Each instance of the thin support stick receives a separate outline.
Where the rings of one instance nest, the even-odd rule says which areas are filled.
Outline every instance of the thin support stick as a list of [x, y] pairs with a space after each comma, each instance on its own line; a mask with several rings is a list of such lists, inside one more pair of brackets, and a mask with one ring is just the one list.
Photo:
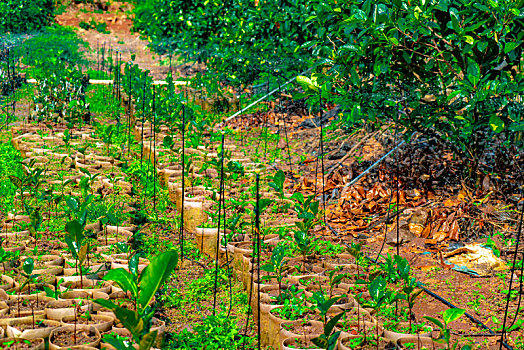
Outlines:
[[257, 259], [257, 330], [258, 350], [262, 349], [261, 348], [261, 321], [260, 298], [260, 254], [261, 250], [260, 243], [260, 209], [259, 204], [260, 200], [259, 189], [259, 175], [257, 172], [256, 177], [256, 201], [255, 224], [255, 232], [257, 243], [256, 255]]
[[323, 138], [323, 134], [322, 111], [322, 93], [320, 88], [319, 90], [319, 105], [320, 109], [319, 113], [320, 117], [320, 152], [321, 162], [322, 184], [322, 197], [321, 195], [323, 206], [323, 214], [324, 224], [326, 224], [326, 209], [325, 186], [325, 180], [324, 176], [325, 172], [324, 163], [324, 155]]
[[217, 236], [216, 243], [215, 266], [214, 296], [213, 301], [213, 316], [215, 316], [216, 310], [217, 285], [218, 277], [219, 260], [220, 238], [221, 215], [222, 199], [223, 195], [224, 173], [223, 165], [224, 161], [224, 133], [222, 136], [221, 145], [222, 143], [220, 158], [220, 177], [219, 198], [218, 217]]
[[181, 259], [183, 262], [184, 256], [184, 210], [185, 188], [185, 106], [186, 105], [182, 104], [182, 152], [181, 156], [182, 176], [182, 185], [181, 208], [181, 217], [180, 238], [179, 236], [181, 255]]
[[515, 248], [515, 253], [513, 257], [512, 268], [511, 268], [509, 285], [508, 292], [506, 299], [506, 305], [505, 309], [504, 318], [502, 322], [502, 332], [501, 334], [499, 350], [501, 350], [503, 346], [506, 329], [506, 321], [508, 316], [509, 306], [513, 284], [514, 273], [517, 260], [519, 246], [520, 242], [520, 238], [522, 231], [522, 227], [524, 212], [524, 200], [521, 207], [520, 219]]
[[[400, 195], [399, 197], [400, 189], [400, 185], [399, 174], [400, 176], [399, 167], [399, 153], [395, 151], [395, 155], [396, 189], [396, 211], [398, 212], [400, 209]], [[400, 255], [400, 227], [399, 225], [400, 215], [396, 215], [396, 237], [397, 241], [396, 248], [397, 255]], [[395, 144], [397, 143], [398, 133], [398, 126], [400, 115], [400, 104], [397, 100], [397, 116], [395, 124], [395, 134], [394, 139]]]

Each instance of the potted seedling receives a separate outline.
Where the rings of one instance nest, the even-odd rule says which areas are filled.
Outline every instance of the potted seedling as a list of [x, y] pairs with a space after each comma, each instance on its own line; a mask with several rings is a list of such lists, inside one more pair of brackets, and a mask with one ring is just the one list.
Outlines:
[[274, 249], [271, 256], [269, 263], [261, 266], [260, 269], [270, 273], [274, 273], [277, 281], [279, 290], [278, 299], [279, 303], [283, 303], [282, 286], [282, 281], [284, 277], [284, 273], [290, 268], [286, 265], [287, 261], [285, 258], [286, 249], [282, 243], [279, 243]]
[[[27, 258], [24, 262], [22, 266], [23, 272], [20, 272], [25, 279], [24, 283], [20, 286], [17, 304], [18, 312], [18, 317], [20, 317], [20, 301], [21, 297], [20, 294], [23, 289], [27, 286], [29, 296], [31, 293], [31, 282], [35, 282], [38, 275], [33, 274], [34, 266], [34, 262], [33, 258]], [[34, 309], [34, 303], [31, 303], [32, 316], [33, 322], [33, 330], [35, 326]], [[39, 302], [38, 296], [38, 292], [36, 295], [36, 306]]]
[[66, 149], [69, 155], [70, 149], [70, 144], [69, 144], [71, 140], [71, 134], [69, 129], [65, 129], [67, 130], [64, 130], [62, 140], [64, 143], [66, 147]]
[[[387, 288], [387, 282], [381, 275], [377, 275], [368, 285], [368, 290], [371, 297], [371, 300], [365, 303], [365, 307], [371, 307], [377, 312], [383, 307], [391, 303], [391, 302], [394, 297], [393, 293]], [[380, 340], [379, 337], [379, 328], [377, 324], [376, 329], [376, 340], [377, 350], [379, 349]]]
[[404, 300], [407, 302], [409, 311], [409, 325], [411, 330], [413, 316], [413, 312], [412, 312], [415, 300], [424, 290], [417, 288], [416, 278], [410, 276], [410, 267], [409, 263], [406, 259], [399, 256], [394, 256], [397, 263], [398, 272], [403, 282], [402, 290], [404, 294], [399, 296], [399, 298]]
[[323, 327], [324, 333], [317, 337], [312, 339], [312, 341], [315, 345], [319, 346], [323, 349], [332, 350], [336, 348], [338, 339], [340, 335], [341, 331], [335, 331], [335, 327], [337, 323], [341, 318], [344, 314], [344, 311], [341, 312], [329, 319], [328, 318], [328, 310], [342, 297], [334, 297], [327, 300], [322, 292], [315, 292], [313, 296], [317, 304], [317, 308], [320, 314], [323, 323]]
[[73, 220], [66, 223], [65, 229], [67, 233], [65, 237], [65, 240], [70, 252], [75, 260], [76, 271], [80, 273], [80, 285], [83, 290], [83, 271], [82, 266], [87, 256], [89, 248], [89, 243], [84, 234], [84, 226], [80, 224], [77, 220]]
[[[100, 299], [96, 299], [95, 302], [113, 311], [118, 319], [131, 333], [134, 341], [139, 345], [140, 349], [148, 350], [152, 347], [156, 340], [157, 336], [157, 331], [150, 331], [151, 327], [151, 321], [155, 310], [150, 306], [155, 294], [169, 276], [176, 266], [178, 261], [178, 252], [171, 250], [161, 253], [151, 260], [148, 266], [140, 273], [138, 271], [138, 259], [130, 259], [129, 272], [122, 268], [110, 270], [104, 277], [104, 280], [111, 280], [118, 284], [123, 291], [131, 296], [131, 301], [134, 306], [133, 310], [122, 307], [109, 300]], [[128, 346], [121, 341], [112, 337], [108, 337], [103, 339], [119, 350], [128, 349]]]
[[288, 204], [284, 206], [284, 198], [285, 200], [284, 191], [285, 175], [283, 171], [279, 169], [273, 176], [268, 179], [272, 181], [267, 184], [276, 191], [279, 197], [281, 206], [280, 205], [279, 212], [287, 212], [290, 206], [290, 204]]
[[35, 240], [35, 246], [36, 248], [36, 243], [38, 239], [38, 230], [39, 230], [43, 220], [42, 215], [40, 212], [40, 207], [38, 206], [35, 208], [29, 207], [31, 206], [26, 205], [26, 212], [29, 216], [30, 220], [30, 224], [29, 229], [30, 233], [34, 236]]
[[82, 191], [83, 199], [86, 200], [89, 189], [92, 195], [93, 194], [92, 187], [96, 179], [100, 174], [101, 173], [92, 174], [85, 168], [80, 168], [79, 170], [86, 175], [81, 179], [79, 186], [81, 187]]
[[107, 152], [108, 158], [110, 155], [110, 148], [113, 135], [114, 131], [114, 127], [113, 125], [109, 125], [103, 130], [102, 137], [103, 141], [106, 145]]

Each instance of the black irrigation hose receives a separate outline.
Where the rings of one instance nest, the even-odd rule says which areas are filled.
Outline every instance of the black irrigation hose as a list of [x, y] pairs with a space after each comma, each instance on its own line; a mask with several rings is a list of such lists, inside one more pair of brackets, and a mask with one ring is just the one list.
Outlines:
[[[423, 290], [426, 293], [431, 296], [440, 301], [451, 308], [457, 308], [457, 306], [435, 293], [429, 290], [425, 287], [419, 282], [417, 282], [417, 286]], [[476, 318], [472, 315], [466, 312], [463, 314], [472, 321], [485, 329], [492, 335], [496, 335], [496, 334], [490, 327], [486, 325], [481, 321]], [[510, 345], [503, 341], [502, 341], [500, 345], [501, 350], [503, 345], [507, 350], [513, 350], [513, 349]]]
[[[435, 293], [425, 287], [422, 283], [417, 281], [417, 286], [421, 289], [427, 294], [431, 296], [440, 301], [451, 308], [456, 308], [458, 307], [447, 300]], [[479, 325], [490, 332], [491, 335], [497, 335], [490, 327], [486, 325], [481, 321], [476, 318], [472, 315], [466, 312], [463, 314], [473, 322]], [[379, 263], [378, 260], [379, 255], [376, 260], [374, 260], [364, 255], [362, 256], [369, 261], [376, 264], [382, 265], [382, 263]], [[332, 227], [328, 224], [326, 224], [331, 231], [339, 238], [339, 233]], [[500, 344], [509, 350], [514, 350], [511, 346], [505, 342], [503, 342]], [[351, 247], [346, 242], [342, 242], [347, 247]]]

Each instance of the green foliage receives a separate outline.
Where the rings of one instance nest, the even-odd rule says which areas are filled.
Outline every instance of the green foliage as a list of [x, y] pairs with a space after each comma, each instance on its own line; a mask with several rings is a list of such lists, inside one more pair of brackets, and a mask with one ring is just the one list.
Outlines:
[[0, 0], [0, 33], [12, 32], [16, 33], [29, 32], [34, 32], [48, 25], [53, 20], [54, 6], [54, 1], [50, 0]]
[[317, 337], [312, 339], [312, 341], [315, 345], [319, 346], [324, 349], [328, 350], [332, 350], [336, 348], [337, 341], [342, 331], [335, 331], [335, 327], [337, 323], [341, 318], [344, 314], [344, 311], [334, 316], [329, 320], [327, 315], [329, 310], [341, 297], [334, 297], [327, 300], [322, 292], [315, 292], [313, 296], [317, 304], [316, 306], [319, 312], [323, 322], [324, 333]]
[[33, 77], [38, 77], [40, 70], [42, 75], [46, 75], [50, 71], [54, 71], [61, 68], [64, 65], [73, 65], [85, 63], [83, 52], [82, 54], [81, 49], [87, 48], [87, 43], [80, 39], [78, 37], [72, 28], [55, 25], [43, 29], [42, 31], [34, 36], [27, 39], [19, 46], [14, 49], [14, 54], [22, 57], [22, 63], [29, 66], [36, 67], [38, 72], [31, 71]]
[[[178, 252], [171, 250], [158, 254], [140, 274], [138, 272], [138, 256], [134, 255], [129, 261], [129, 272], [122, 268], [110, 270], [104, 279], [116, 282], [126, 293], [130, 293], [132, 301], [134, 305], [134, 311], [120, 306], [108, 300], [100, 299], [94, 300], [99, 304], [113, 311], [118, 319], [131, 333], [134, 341], [139, 344], [140, 348], [146, 350], [150, 348], [155, 340], [157, 331], [150, 332], [151, 322], [154, 312], [150, 304], [155, 294], [170, 275], [178, 263]], [[118, 349], [127, 349], [127, 347], [123, 342], [117, 341], [115, 344]], [[110, 338], [111, 342], [115, 338]]]
[[310, 8], [309, 1], [303, 0], [258, 1], [222, 0], [208, 0], [189, 1], [179, 0], [167, 2], [160, 0], [149, 0], [136, 2], [134, 28], [150, 39], [158, 52], [175, 51], [184, 52], [191, 58], [206, 62], [209, 68], [221, 74], [223, 79], [228, 79], [234, 82], [251, 82], [265, 71], [272, 71], [277, 67], [281, 67], [283, 71], [302, 71], [306, 65], [307, 57], [294, 49], [308, 41], [316, 33], [309, 30], [310, 25], [306, 21]]
[[[319, 64], [323, 69], [313, 75], [314, 84], [305, 84], [313, 93], [317, 86], [321, 87], [323, 98], [341, 105], [344, 111], [344, 122], [348, 127], [357, 122], [397, 117], [398, 109], [402, 107], [400, 122], [411, 130], [417, 130], [453, 142], [457, 150], [477, 161], [483, 148], [482, 133], [498, 133], [504, 130], [522, 130], [521, 107], [516, 97], [523, 93], [523, 73], [520, 60], [524, 35], [522, 1], [473, 1], [463, 0], [441, 1], [425, 1], [389, 0], [378, 3], [370, 0], [337, 2], [331, 1], [314, 1], [315, 14], [310, 18], [320, 37], [302, 46], [321, 57]], [[318, 103], [317, 93], [311, 102]], [[402, 98], [401, 107], [394, 101]]]
[[88, 22], [82, 21], [79, 23], [79, 27], [86, 30], [93, 29], [94, 29], [99, 32], [105, 34], [109, 34], [110, 32], [107, 28], [107, 23], [103, 22], [104, 21], [100, 22], [95, 21], [93, 18]]
[[451, 335], [451, 330], [449, 327], [450, 323], [457, 320], [465, 314], [465, 310], [457, 308], [446, 309], [443, 313], [442, 311], [443, 322], [435, 318], [427, 316], [424, 316], [424, 318], [435, 324], [439, 328], [443, 342], [445, 342], [447, 346], [447, 349], [456, 349], [458, 345], [456, 342], [453, 346], [450, 345]]
[[20, 162], [22, 159], [19, 152], [8, 142], [0, 142], [0, 193], [3, 193], [0, 197], [0, 212], [5, 212], [12, 209], [14, 205], [14, 199], [17, 188], [10, 179], [10, 175], [21, 179], [23, 176], [23, 170]]
[[211, 350], [226, 349], [254, 349], [254, 338], [241, 334], [238, 327], [239, 321], [234, 317], [228, 317], [227, 312], [221, 312], [214, 316], [212, 315], [205, 318], [201, 324], [194, 325], [192, 331], [185, 329], [178, 334], [173, 334], [173, 338], [165, 347], [165, 349], [207, 349]]

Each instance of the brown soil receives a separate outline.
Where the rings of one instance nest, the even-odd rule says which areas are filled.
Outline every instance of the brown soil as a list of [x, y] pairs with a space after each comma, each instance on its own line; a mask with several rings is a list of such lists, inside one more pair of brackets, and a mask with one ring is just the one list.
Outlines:
[[33, 324], [24, 324], [13, 326], [17, 329], [21, 331], [23, 331], [33, 329], [41, 329], [50, 327], [47, 324], [36, 321], [34, 327]]
[[25, 340], [19, 339], [21, 340], [14, 341], [14, 344], [10, 341], [6, 341], [4, 340], [0, 341], [0, 348], [5, 349], [17, 349], [15, 350], [21, 349], [19, 350], [33, 349], [40, 344], [41, 344], [42, 340], [35, 339], [35, 340]]
[[58, 330], [54, 332], [53, 337], [51, 340], [54, 344], [59, 346], [66, 347], [78, 345], [88, 344], [96, 341], [96, 337], [82, 330], [77, 330], [76, 335], [76, 343], [75, 341], [73, 331]]
[[22, 312], [34, 310], [34, 311], [38, 311], [43, 310], [48, 302], [47, 301], [39, 300], [38, 303], [34, 300], [25, 300], [21, 299], [19, 304], [17, 300], [12, 301], [11, 308], [11, 315], [15, 315], [18, 313], [18, 309], [20, 306], [20, 311]]
[[[88, 320], [87, 319], [82, 317], [78, 317], [76, 323], [77, 321], [77, 324], [89, 325], [100, 324], [106, 322], [105, 320], [95, 319], [92, 318]], [[70, 320], [66, 323], [70, 324], [74, 324], [74, 320]]]

